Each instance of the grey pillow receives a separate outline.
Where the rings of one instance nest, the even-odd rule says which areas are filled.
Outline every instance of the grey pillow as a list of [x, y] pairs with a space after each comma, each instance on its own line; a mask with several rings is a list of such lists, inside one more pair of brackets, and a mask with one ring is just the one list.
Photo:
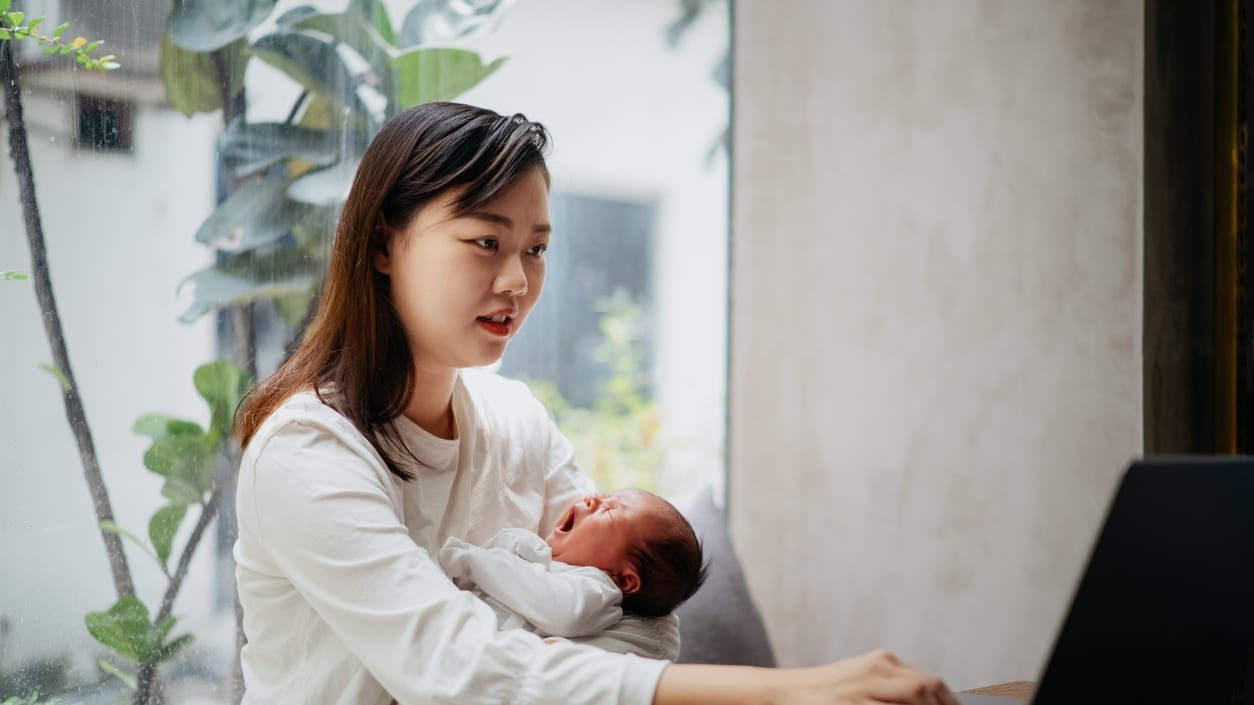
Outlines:
[[728, 533], [725, 513], [714, 505], [711, 490], [707, 487], [689, 501], [677, 503], [677, 507], [691, 523], [701, 541], [709, 567], [706, 581], [699, 591], [675, 611], [680, 620], [681, 649], [678, 663], [697, 663], [766, 666], [775, 667], [776, 661], [759, 611], [751, 597]]

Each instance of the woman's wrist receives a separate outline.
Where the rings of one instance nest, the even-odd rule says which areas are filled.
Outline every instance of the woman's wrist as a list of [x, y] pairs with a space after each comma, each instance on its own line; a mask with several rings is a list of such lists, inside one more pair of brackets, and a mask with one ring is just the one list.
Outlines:
[[664, 669], [658, 682], [652, 705], [774, 705], [780, 701], [778, 697], [783, 679], [781, 670], [748, 666], [727, 666], [692, 664], [673, 664]]

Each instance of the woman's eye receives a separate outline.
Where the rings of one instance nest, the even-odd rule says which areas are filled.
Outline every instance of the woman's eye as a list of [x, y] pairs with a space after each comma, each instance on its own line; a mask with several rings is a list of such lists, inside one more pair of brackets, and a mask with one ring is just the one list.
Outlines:
[[496, 250], [498, 247], [498, 240], [495, 238], [483, 238], [479, 239], [473, 240], [474, 244], [485, 250]]
[[538, 244], [529, 249], [528, 252], [531, 255], [537, 257], [543, 257], [547, 250], [549, 245], [543, 244]]

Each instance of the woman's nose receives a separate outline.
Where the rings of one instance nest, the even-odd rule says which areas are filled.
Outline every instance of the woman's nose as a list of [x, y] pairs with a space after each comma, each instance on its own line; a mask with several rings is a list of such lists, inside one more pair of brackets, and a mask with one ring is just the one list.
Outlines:
[[527, 277], [520, 257], [506, 257], [494, 283], [494, 293], [516, 297], [526, 295], [528, 286]]

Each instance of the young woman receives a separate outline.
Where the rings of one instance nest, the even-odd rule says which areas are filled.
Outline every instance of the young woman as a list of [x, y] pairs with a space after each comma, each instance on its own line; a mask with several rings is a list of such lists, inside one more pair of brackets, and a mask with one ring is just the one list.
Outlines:
[[[522, 527], [545, 536], [565, 506], [592, 489], [573, 461], [571, 446], [525, 386], [471, 368], [497, 361], [541, 294], [549, 239], [547, 133], [539, 124], [464, 105], [425, 104], [397, 116], [379, 133], [364, 156], [341, 216], [316, 317], [296, 354], [250, 394], [237, 421], [245, 451], [238, 484], [237, 580], [248, 642], [242, 653], [247, 703], [485, 703], [844, 703], [883, 702], [956, 704], [945, 685], [881, 652], [819, 668], [782, 670], [670, 664], [568, 643], [547, 643], [525, 630], [498, 631], [492, 608], [454, 586], [432, 558], [449, 535], [479, 544], [504, 527]], [[651, 628], [674, 631], [674, 620], [661, 620]]]

